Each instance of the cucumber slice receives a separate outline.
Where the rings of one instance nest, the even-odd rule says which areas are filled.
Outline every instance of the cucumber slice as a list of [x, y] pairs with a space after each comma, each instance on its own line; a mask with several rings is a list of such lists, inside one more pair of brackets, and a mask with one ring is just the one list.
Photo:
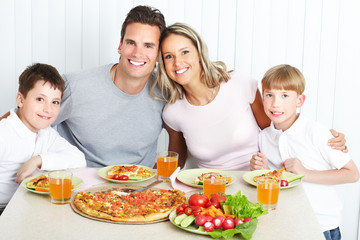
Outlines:
[[291, 177], [287, 179], [288, 183], [290, 183], [296, 180], [300, 179], [306, 175], [297, 175], [292, 177]]
[[144, 179], [140, 176], [129, 176], [129, 180], [141, 180]]
[[191, 225], [195, 220], [195, 216], [191, 214], [192, 215], [189, 215], [182, 220], [180, 224], [181, 227], [185, 228]]
[[187, 215], [184, 213], [180, 215], [175, 217], [174, 222], [176, 225], [180, 225], [180, 223], [189, 215]]

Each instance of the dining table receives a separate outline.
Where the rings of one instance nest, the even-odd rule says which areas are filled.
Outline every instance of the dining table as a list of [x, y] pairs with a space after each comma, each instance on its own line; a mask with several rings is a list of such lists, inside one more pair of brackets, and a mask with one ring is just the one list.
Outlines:
[[[202, 235], [187, 231], [173, 224], [168, 220], [147, 224], [128, 224], [105, 222], [87, 218], [75, 212], [70, 204], [59, 205], [50, 203], [50, 196], [46, 194], [37, 194], [30, 191], [20, 185], [0, 217], [0, 239], [23, 240], [21, 239], [48, 240], [80, 239], [78, 240], [121, 239], [179, 239], [183, 240], [190, 239], [213, 239], [207, 235]], [[298, 240], [314, 240], [325, 239], [309, 201], [301, 184], [287, 189], [281, 189], [276, 210], [272, 210], [267, 214], [259, 217], [257, 228], [252, 237], [255, 240]], [[232, 184], [226, 187], [226, 194], [234, 194], [240, 191], [253, 203], [257, 203], [257, 192], [256, 187], [244, 181], [243, 176], [247, 171], [228, 171], [237, 178]], [[73, 169], [74, 175], [83, 179], [83, 188], [75, 189], [72, 194], [87, 188], [112, 185], [121, 187], [123, 183], [117, 183], [109, 182], [99, 177], [96, 169], [85, 169]], [[162, 182], [153, 188], [172, 189], [171, 182]], [[155, 181], [156, 177], [145, 181], [130, 184], [145, 186]], [[198, 192], [203, 190], [199, 187]], [[188, 191], [187, 196], [192, 193]], [[235, 234], [234, 238], [239, 239]]]

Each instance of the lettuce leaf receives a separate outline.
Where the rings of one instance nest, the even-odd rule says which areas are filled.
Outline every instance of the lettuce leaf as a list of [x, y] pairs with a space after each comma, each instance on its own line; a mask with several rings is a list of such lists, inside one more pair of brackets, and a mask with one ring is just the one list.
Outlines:
[[249, 201], [246, 197], [246, 196], [241, 194], [241, 191], [239, 191], [234, 195], [226, 195], [227, 199], [222, 205], [223, 209], [226, 209], [226, 211], [230, 211], [227, 209], [231, 209], [231, 214], [235, 215], [236, 218], [250, 218], [255, 219], [262, 215], [267, 214], [268, 210], [263, 208], [261, 203], [257, 203], [255, 204]]
[[207, 232], [210, 236], [217, 239], [221, 237], [228, 239], [232, 238], [235, 234], [240, 234], [244, 239], [248, 240], [252, 238], [252, 235], [255, 231], [257, 227], [258, 220], [256, 219], [254, 219], [252, 220], [239, 225], [233, 229], [226, 230], [216, 229], [215, 228], [213, 232]]

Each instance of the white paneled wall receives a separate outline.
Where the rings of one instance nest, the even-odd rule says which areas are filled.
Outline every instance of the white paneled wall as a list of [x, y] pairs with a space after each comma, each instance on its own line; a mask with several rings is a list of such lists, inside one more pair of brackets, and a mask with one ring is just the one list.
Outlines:
[[[17, 78], [26, 66], [34, 62], [44, 62], [54, 65], [62, 74], [118, 61], [117, 49], [119, 42], [121, 25], [128, 11], [136, 5], [150, 5], [158, 8], [165, 16], [167, 23], [186, 22], [195, 28], [207, 42], [211, 59], [225, 61], [228, 68], [248, 73], [260, 81], [262, 76], [267, 69], [275, 64], [286, 63], [296, 66], [303, 71], [307, 82], [305, 107], [301, 110], [304, 114], [346, 134], [349, 148], [356, 163], [360, 161], [360, 128], [358, 123], [360, 115], [358, 96], [360, 81], [358, 71], [360, 64], [360, 2], [356, 0], [176, 0], [39, 0], [0, 0], [0, 114], [7, 112], [10, 108], [15, 106], [15, 98], [17, 90]], [[358, 235], [359, 183], [339, 186], [344, 204], [344, 217], [342, 227], [343, 239], [356, 239]], [[167, 147], [166, 134], [162, 133], [159, 148], [163, 149]]]

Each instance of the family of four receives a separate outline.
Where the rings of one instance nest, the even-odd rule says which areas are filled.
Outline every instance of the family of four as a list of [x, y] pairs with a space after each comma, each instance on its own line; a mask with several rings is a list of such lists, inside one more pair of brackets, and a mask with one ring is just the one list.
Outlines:
[[[340, 204], [331, 185], [358, 181], [359, 173], [346, 148], [344, 136], [332, 130], [333, 137], [328, 129], [307, 119], [301, 114], [297, 114], [297, 109], [303, 105], [305, 82], [301, 72], [294, 67], [287, 65], [275, 66], [266, 73], [262, 81], [262, 96], [259, 90], [257, 81], [238, 72], [228, 71], [224, 63], [210, 61], [206, 44], [190, 26], [178, 22], [166, 28], [164, 17], [157, 9], [146, 6], [137, 6], [129, 12], [122, 26], [118, 52], [120, 56], [118, 63], [66, 75], [62, 78], [54, 67], [46, 64], [32, 64], [19, 76], [19, 91], [16, 98], [17, 108], [10, 110], [10, 115], [0, 120], [0, 206], [3, 210], [21, 181], [32, 174], [36, 169], [49, 170], [84, 167], [100, 167], [119, 164], [137, 164], [154, 167], [158, 137], [164, 126], [169, 134], [169, 150], [180, 153], [179, 166], [184, 167], [188, 151], [197, 161], [197, 167], [230, 170], [250, 170], [285, 167], [288, 172], [305, 174], [304, 187], [327, 239], [339, 239]], [[57, 126], [56, 132], [50, 125]]]

